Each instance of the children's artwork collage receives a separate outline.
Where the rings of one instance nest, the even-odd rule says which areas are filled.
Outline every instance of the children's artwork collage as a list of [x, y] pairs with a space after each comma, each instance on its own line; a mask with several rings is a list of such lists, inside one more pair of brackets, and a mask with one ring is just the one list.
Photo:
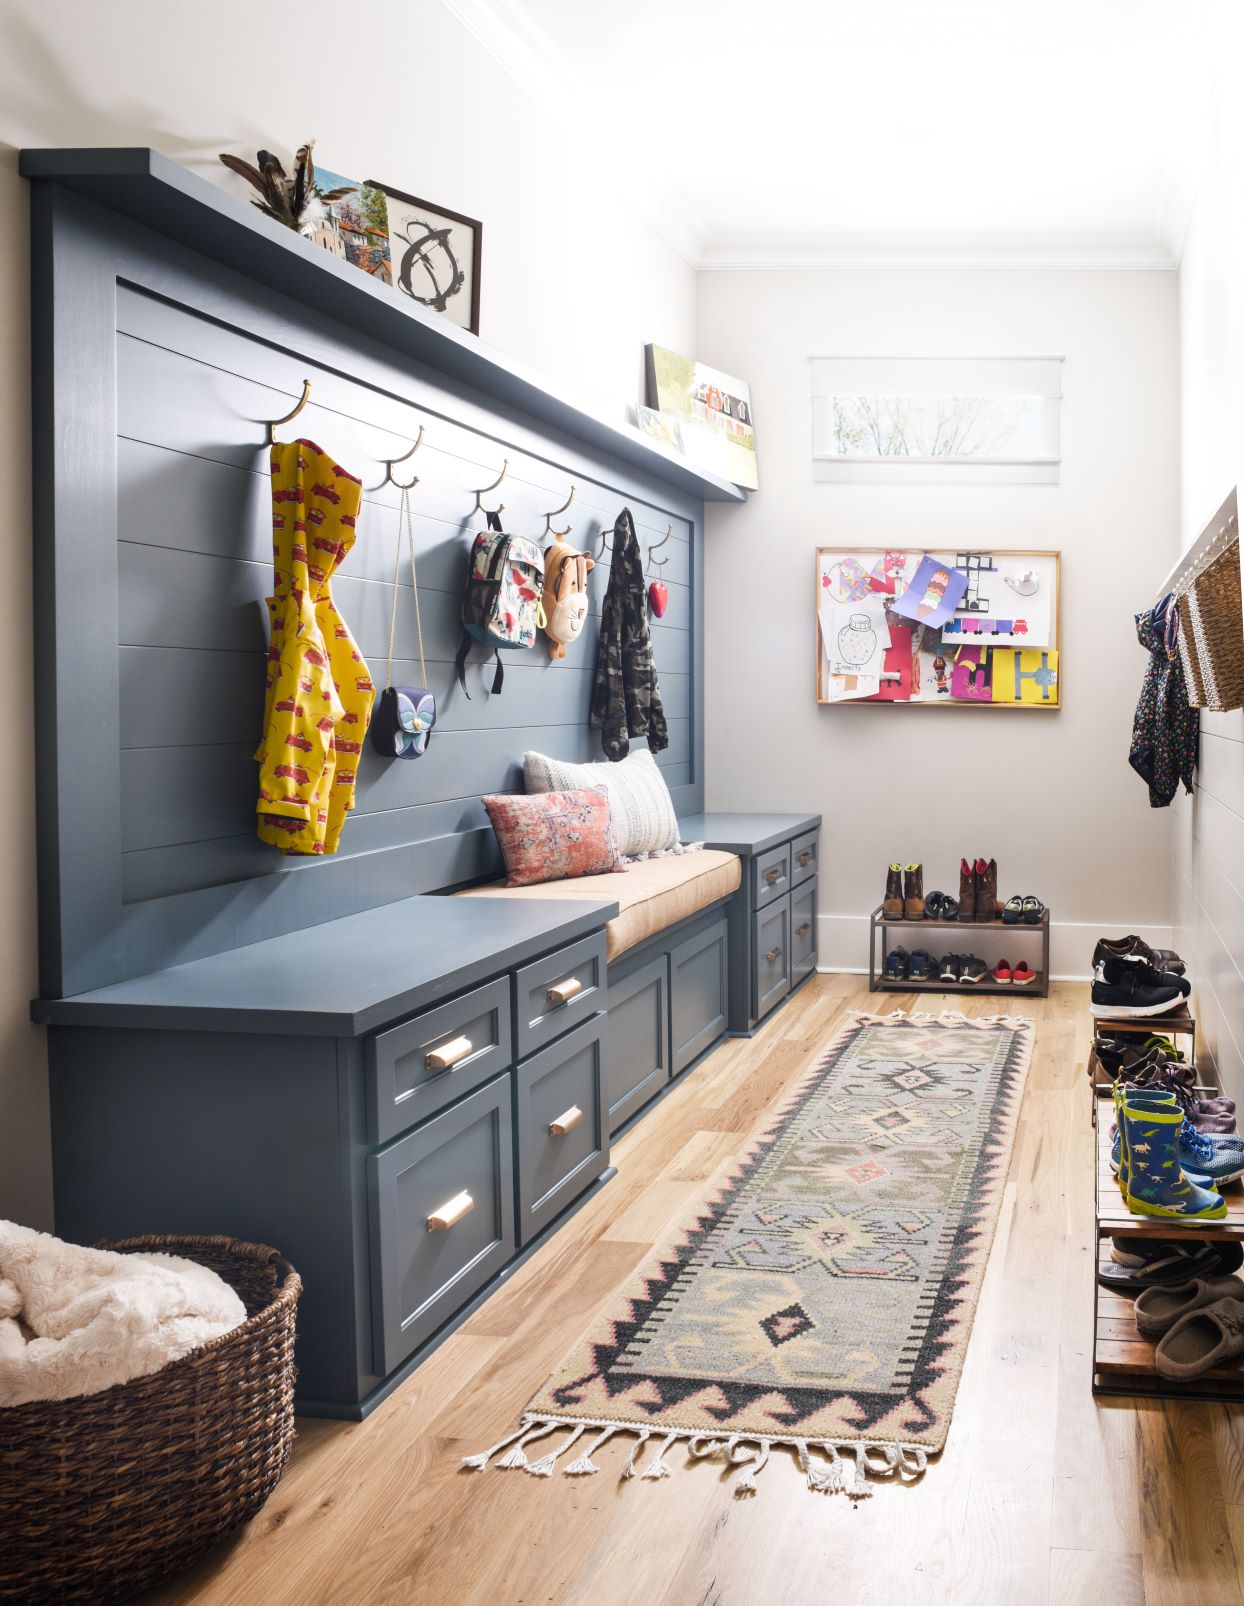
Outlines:
[[901, 703], [950, 706], [965, 705], [1055, 709], [1060, 706], [1059, 619], [1060, 554], [1050, 551], [939, 551], [827, 547], [817, 553], [817, 699], [819, 703]]

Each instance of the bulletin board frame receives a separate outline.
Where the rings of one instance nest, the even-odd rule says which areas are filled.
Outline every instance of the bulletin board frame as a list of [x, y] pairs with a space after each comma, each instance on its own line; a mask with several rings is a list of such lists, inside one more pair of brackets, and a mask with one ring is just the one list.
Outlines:
[[[1064, 659], [1061, 643], [1062, 624], [1061, 601], [1061, 551], [1053, 549], [944, 547], [900, 547], [897, 542], [893, 548], [849, 544], [817, 547], [814, 574], [814, 599], [817, 705], [829, 707], [994, 709], [1055, 712], [1063, 706], [1065, 683]], [[822, 595], [821, 578], [829, 562], [853, 558], [870, 568], [896, 548], [916, 558], [930, 557], [959, 565], [961, 559], [972, 565], [982, 559], [1007, 561], [1008, 566], [1033, 558], [1052, 562], [1054, 573], [1050, 641], [1041, 645], [1058, 654], [1057, 673], [1053, 697], [1047, 701], [997, 701], [952, 696], [885, 699], [858, 697], [831, 697], [826, 694], [827, 657], [820, 618]], [[961, 645], [978, 644], [993, 647], [987, 634], [965, 636]], [[956, 610], [955, 618], [973, 618], [973, 609]], [[1006, 646], [1014, 645], [1008, 636]]]

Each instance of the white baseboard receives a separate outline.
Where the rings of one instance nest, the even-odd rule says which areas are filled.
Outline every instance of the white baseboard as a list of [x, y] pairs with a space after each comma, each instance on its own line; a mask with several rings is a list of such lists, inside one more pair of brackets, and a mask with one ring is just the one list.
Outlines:
[[[927, 921], [918, 933], [909, 929], [900, 940], [907, 947], [921, 946], [937, 958], [951, 952], [972, 952], [991, 964], [1004, 957], [1014, 962], [1022, 958], [1037, 969], [1040, 960], [1041, 934], [1039, 928], [1018, 925], [993, 931], [959, 927], [953, 922]], [[1154, 947], [1171, 947], [1173, 935], [1169, 926], [1139, 925], [1125, 921], [1076, 922], [1055, 920], [1050, 925], [1050, 973], [1053, 980], [1086, 981], [1091, 978], [1091, 955], [1096, 942], [1103, 935], [1135, 934]], [[820, 913], [818, 917], [818, 969], [827, 973], [868, 975], [869, 917]]]

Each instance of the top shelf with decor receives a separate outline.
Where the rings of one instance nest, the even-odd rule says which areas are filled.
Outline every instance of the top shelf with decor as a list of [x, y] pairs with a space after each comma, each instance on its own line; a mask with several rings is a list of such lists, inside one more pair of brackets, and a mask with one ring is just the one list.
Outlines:
[[147, 147], [84, 149], [24, 149], [20, 155], [19, 172], [28, 179], [55, 182], [298, 302], [308, 308], [499, 402], [698, 498], [713, 501], [744, 501], [746, 496], [736, 486], [690, 465], [629, 426], [612, 423], [584, 409], [545, 379], [436, 314], [427, 312], [225, 191]]
[[1014, 708], [1056, 710], [1061, 704], [1061, 555], [1058, 551], [840, 547], [819, 547], [816, 562], [817, 703], [830, 705], [905, 704], [914, 707]]

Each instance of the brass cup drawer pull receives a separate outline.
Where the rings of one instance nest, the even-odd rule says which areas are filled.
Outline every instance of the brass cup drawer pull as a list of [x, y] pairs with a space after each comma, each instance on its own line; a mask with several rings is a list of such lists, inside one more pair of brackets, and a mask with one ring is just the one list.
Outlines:
[[811, 850], [804, 850], [798, 856], [798, 862], [801, 867], [805, 866], [811, 862], [813, 856]]
[[766, 872], [766, 882], [771, 885], [776, 883], [783, 875], [783, 870], [781, 866], [775, 866]]
[[549, 1124], [549, 1132], [551, 1136], [559, 1136], [567, 1134], [577, 1126], [583, 1119], [583, 1111], [577, 1106], [572, 1106]]
[[783, 951], [781, 947], [775, 947], [766, 953], [765, 958], [768, 963], [773, 963], [781, 957]]
[[571, 977], [563, 981], [549, 986], [547, 990], [547, 999], [550, 1005], [560, 1005], [566, 1003], [582, 991], [582, 983], [577, 977]]
[[426, 1054], [426, 1068], [434, 1070], [450, 1070], [473, 1052], [473, 1043], [467, 1036], [460, 1036]]
[[798, 936], [802, 937], [807, 935], [811, 929], [810, 922], [805, 921], [798, 929], [797, 934]]
[[427, 1229], [430, 1232], [449, 1229], [475, 1209], [475, 1203], [469, 1192], [464, 1190], [455, 1196], [427, 1218]]

